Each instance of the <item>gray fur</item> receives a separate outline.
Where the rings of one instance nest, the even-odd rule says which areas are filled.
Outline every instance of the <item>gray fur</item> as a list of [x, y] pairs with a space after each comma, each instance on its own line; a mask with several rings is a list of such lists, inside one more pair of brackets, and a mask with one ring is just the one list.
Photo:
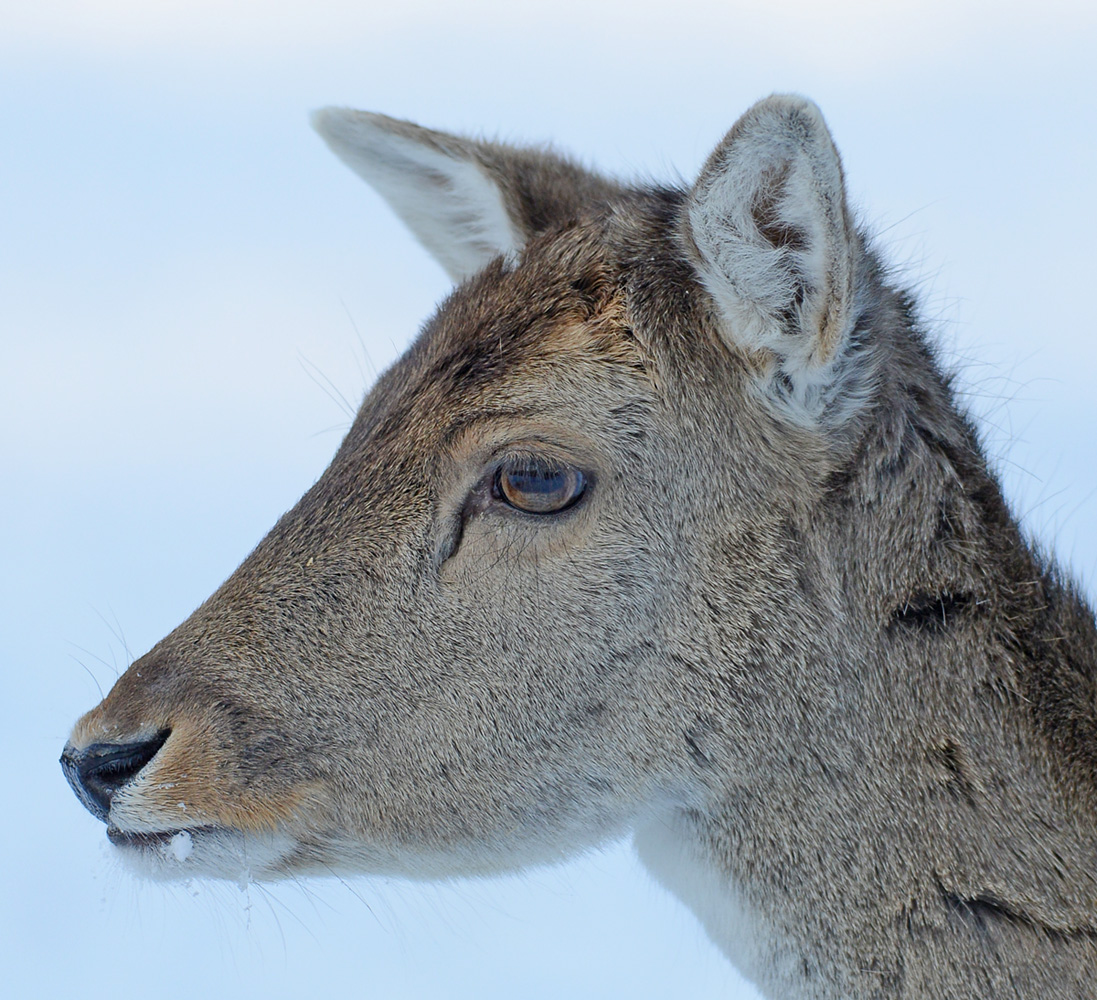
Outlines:
[[[770, 997], [1077, 998], [1097, 996], [1097, 634], [1091, 609], [1021, 535], [911, 305], [849, 222], [839, 160], [816, 108], [801, 99], [774, 97], [750, 110], [720, 145], [693, 191], [619, 186], [549, 154], [461, 140], [372, 116], [381, 128], [472, 162], [507, 213], [509, 245], [455, 290], [404, 357], [372, 389], [330, 467], [209, 601], [122, 676], [106, 699], [77, 723], [68, 753], [172, 733], [154, 758], [113, 794], [108, 818], [127, 854], [167, 875], [232, 874], [229, 853], [256, 878], [335, 870], [394, 872], [418, 878], [505, 870], [555, 859], [633, 830], [642, 859], [697, 912], [716, 941]], [[535, 516], [506, 507], [492, 489], [495, 469], [510, 452], [546, 454], [587, 473], [588, 493], [561, 514]], [[183, 862], [133, 835], [190, 830], [195, 848]], [[444, 214], [447, 186], [431, 177], [423, 189]], [[743, 326], [741, 302], [763, 303], [761, 325]], [[785, 183], [807, 162], [812, 183]], [[751, 217], [754, 230], [721, 228]]]

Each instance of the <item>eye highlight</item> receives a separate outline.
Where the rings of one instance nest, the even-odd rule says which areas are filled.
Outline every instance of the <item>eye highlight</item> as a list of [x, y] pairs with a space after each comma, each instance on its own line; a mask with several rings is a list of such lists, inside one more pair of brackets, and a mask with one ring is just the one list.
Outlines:
[[533, 514], [553, 514], [567, 509], [580, 499], [586, 488], [586, 478], [580, 470], [565, 464], [534, 456], [515, 456], [504, 461], [496, 471], [493, 492], [494, 496], [517, 510]]

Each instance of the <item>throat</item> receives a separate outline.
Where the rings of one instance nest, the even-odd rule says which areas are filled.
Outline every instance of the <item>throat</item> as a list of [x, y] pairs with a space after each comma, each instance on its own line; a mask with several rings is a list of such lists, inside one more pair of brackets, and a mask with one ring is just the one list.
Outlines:
[[707, 852], [697, 834], [696, 823], [687, 811], [667, 816], [661, 816], [635, 829], [633, 843], [640, 860], [657, 881], [686, 905], [699, 920], [712, 941], [736, 967], [738, 971], [767, 997], [800, 1000], [826, 995], [818, 991], [818, 982], [812, 982], [800, 943], [788, 937], [769, 921], [763, 909], [757, 906], [746, 887], [738, 885]]

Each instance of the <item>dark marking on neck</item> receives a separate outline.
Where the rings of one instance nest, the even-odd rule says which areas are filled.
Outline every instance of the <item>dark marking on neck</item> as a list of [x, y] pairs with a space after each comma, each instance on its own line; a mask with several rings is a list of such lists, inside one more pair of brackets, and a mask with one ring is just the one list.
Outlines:
[[706, 715], [698, 715], [691, 726], [683, 732], [683, 737], [690, 756], [697, 767], [706, 768], [711, 766], [712, 761], [704, 751], [701, 745], [706, 736], [713, 732], [716, 727], [714, 720]]
[[897, 628], [924, 633], [941, 633], [946, 631], [970, 608], [976, 603], [972, 594], [962, 592], [958, 593], [944, 592], [939, 594], [917, 593], [912, 595], [892, 613], [889, 627], [893, 629]]
[[987, 892], [964, 896], [947, 889], [939, 883], [949, 916], [988, 937], [997, 926], [1008, 925], [1027, 928], [1052, 940], [1085, 939], [1097, 941], [1097, 928], [1090, 926], [1054, 926], [1028, 913], [991, 893]]
[[977, 808], [978, 786], [966, 755], [960, 742], [951, 738], [946, 738], [927, 749], [927, 759], [937, 766], [941, 783], [947, 790], [965, 801], [973, 808]]

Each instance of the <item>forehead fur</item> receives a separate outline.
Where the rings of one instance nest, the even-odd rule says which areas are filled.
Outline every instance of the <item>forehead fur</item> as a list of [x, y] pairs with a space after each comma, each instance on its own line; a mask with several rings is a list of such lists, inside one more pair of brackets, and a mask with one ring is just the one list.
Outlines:
[[[507, 412], [518, 415], [523, 412], [523, 398], [542, 406], [545, 401], [537, 398], [538, 385], [547, 379], [556, 382], [570, 370], [577, 372], [590, 363], [604, 369], [608, 363], [638, 375], [644, 372], [643, 354], [631, 333], [625, 312], [620, 269], [607, 246], [601, 224], [578, 224], [531, 240], [517, 263], [500, 258], [454, 292], [424, 329], [411, 351], [391, 373], [393, 378], [381, 394], [368, 400], [362, 418], [375, 442], [427, 422], [433, 431], [462, 416], [476, 416], [505, 403]], [[374, 399], [383, 406], [380, 412], [368, 412]], [[522, 384], [524, 395], [514, 396], [514, 383]]]
[[[563, 231], [542, 236], [529, 243], [520, 262], [512, 268], [502, 257], [452, 296], [424, 332], [423, 372], [426, 383], [436, 383], [443, 391], [472, 392], [513, 368], [523, 369], [551, 355], [585, 346], [598, 352], [613, 349], [604, 339], [606, 323], [594, 323], [614, 302], [618, 273], [605, 248], [600, 225], [576, 225]], [[573, 331], [590, 327], [590, 343], [576, 342]]]

